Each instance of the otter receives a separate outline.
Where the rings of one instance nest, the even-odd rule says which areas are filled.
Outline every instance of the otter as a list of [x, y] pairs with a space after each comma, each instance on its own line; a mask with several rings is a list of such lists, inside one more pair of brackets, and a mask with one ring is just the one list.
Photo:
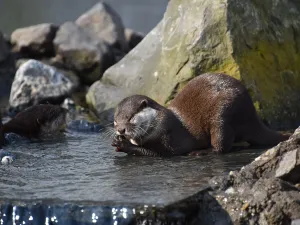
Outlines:
[[228, 75], [220, 73], [206, 73], [196, 77], [189, 81], [185, 87], [175, 97], [166, 108], [147, 96], [139, 95], [133, 95], [122, 100], [117, 106], [114, 116], [114, 124], [115, 136], [113, 139], [112, 146], [116, 147], [116, 151], [124, 152], [128, 154], [137, 155], [160, 156], [167, 156], [188, 154], [188, 153], [210, 148], [214, 151], [222, 153], [230, 151], [234, 142], [247, 142], [253, 146], [272, 146], [276, 145], [280, 142], [288, 139], [290, 135], [284, 135], [268, 128], [259, 118], [254, 107], [253, 102], [245, 86], [238, 80]]
[[4, 133], [14, 133], [29, 139], [38, 139], [42, 137], [56, 132], [66, 124], [66, 118], [67, 110], [57, 105], [45, 104], [41, 104], [39, 105], [35, 105], [27, 108], [23, 111], [19, 113], [13, 118], [3, 125], [1, 121], [1, 132], [0, 143], [4, 144]]

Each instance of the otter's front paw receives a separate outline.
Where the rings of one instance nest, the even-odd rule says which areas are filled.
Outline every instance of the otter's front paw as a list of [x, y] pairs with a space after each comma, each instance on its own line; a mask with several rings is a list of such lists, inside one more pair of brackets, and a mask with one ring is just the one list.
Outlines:
[[116, 151], [122, 152], [126, 152], [126, 148], [127, 150], [128, 148], [131, 144], [125, 137], [120, 135], [115, 135], [113, 139], [112, 144], [113, 147], [116, 147]]

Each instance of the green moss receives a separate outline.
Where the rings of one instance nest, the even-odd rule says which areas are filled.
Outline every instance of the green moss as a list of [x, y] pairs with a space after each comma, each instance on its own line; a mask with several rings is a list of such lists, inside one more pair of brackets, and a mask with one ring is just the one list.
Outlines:
[[86, 103], [89, 107], [90, 108], [95, 108], [96, 104], [95, 97], [95, 91], [90, 88], [91, 89], [87, 92], [86, 97]]
[[[261, 109], [259, 114], [272, 123], [272, 121], [282, 118], [284, 114], [289, 115], [289, 117], [295, 117], [293, 113], [297, 112], [299, 98], [298, 91], [300, 87], [300, 79], [299, 75], [300, 67], [300, 57], [291, 43], [287, 42], [281, 44], [269, 42], [261, 40], [255, 47], [246, 51], [241, 55], [236, 55], [235, 57], [237, 62], [238, 62], [242, 78], [245, 82], [252, 90], [252, 96], [256, 104], [256, 108]], [[287, 118], [288, 121], [291, 118]]]
[[229, 58], [229, 59], [220, 64], [217, 64], [215, 65], [207, 71], [218, 73], [224, 73], [229, 75], [239, 80], [241, 79], [239, 67], [233, 59], [234, 58]]

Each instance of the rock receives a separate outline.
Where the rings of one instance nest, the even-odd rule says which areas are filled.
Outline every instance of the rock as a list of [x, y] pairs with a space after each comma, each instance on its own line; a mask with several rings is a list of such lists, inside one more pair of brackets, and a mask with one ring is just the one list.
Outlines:
[[5, 165], [9, 164], [13, 162], [13, 160], [12, 156], [5, 156], [1, 159], [1, 163]]
[[15, 44], [15, 51], [17, 51], [28, 57], [46, 57], [54, 55], [54, 50], [53, 41], [55, 37], [58, 27], [52, 24], [46, 23], [27, 27], [18, 29], [13, 32], [11, 36], [11, 41], [14, 46]]
[[[218, 178], [213, 178], [210, 182], [215, 190], [215, 196], [219, 203], [229, 214], [234, 224], [248, 224], [272, 225], [283, 224], [291, 224], [292, 221], [300, 218], [300, 189], [295, 184], [300, 182], [299, 159], [300, 138], [299, 127], [290, 138], [290, 139], [265, 152], [253, 162], [243, 167], [240, 171], [236, 171], [227, 176]], [[225, 191], [222, 185], [217, 185], [224, 180], [231, 180], [226, 185], [230, 187]], [[234, 190], [229, 192], [229, 189]]]
[[[99, 81], [95, 82], [90, 88], [87, 94], [86, 99], [91, 109], [95, 110], [98, 115], [105, 119], [113, 117], [112, 113], [115, 106], [125, 97], [134, 93], [147, 94], [148, 80], [152, 78], [149, 76], [145, 76], [146, 72], [142, 69], [146, 67], [142, 62], [147, 62], [147, 67], [152, 67], [157, 63], [157, 60], [160, 49], [160, 44], [156, 41], [160, 34], [160, 25], [153, 30], [146, 36], [142, 43], [135, 48], [129, 53], [117, 64], [106, 71], [103, 78]], [[143, 42], [147, 42], [147, 45], [152, 47], [147, 47], [147, 51], [145, 51], [141, 55], [141, 46], [146, 47], [142, 45]], [[114, 73], [110, 72], [113, 69]]]
[[0, 149], [0, 154], [1, 164], [7, 165], [8, 164], [12, 163], [16, 158], [17, 157], [13, 154], [2, 149]]
[[57, 54], [63, 62], [66, 68], [71, 70], [77, 73], [82, 81], [87, 84], [90, 84], [99, 79], [100, 79], [104, 71], [110, 66], [114, 63], [114, 59], [111, 54], [110, 49], [102, 40], [96, 40], [96, 39], [74, 23], [72, 22], [65, 22], [59, 29], [56, 36], [54, 42]]
[[10, 46], [8, 41], [4, 35], [0, 32], [0, 103], [0, 109], [2, 106], [3, 100], [4, 98], [6, 102], [9, 95], [11, 86], [14, 76], [16, 70], [15, 69], [15, 63], [14, 58], [10, 52]]
[[86, 96], [86, 101], [88, 105], [94, 105], [97, 110], [94, 111], [95, 113], [103, 123], [110, 122], [108, 121], [113, 121], [113, 110], [112, 106], [117, 102], [121, 101], [124, 97], [124, 94], [126, 90], [122, 90], [119, 88], [109, 84], [103, 84], [102, 82], [98, 81], [97, 80], [90, 88]]
[[277, 168], [275, 176], [291, 182], [294, 183], [300, 182], [300, 150], [298, 149], [291, 151], [284, 154], [282, 159], [279, 164], [278, 168]]
[[9, 47], [2, 33], [0, 31], [0, 63], [6, 60], [10, 53]]
[[[300, 24], [296, 22], [300, 20], [300, 5], [291, 0], [283, 1], [265, 1], [259, 5], [255, 0], [247, 0], [242, 2], [238, 0], [224, 1], [198, 0], [190, 0], [184, 1], [174, 0], [169, 2], [166, 12], [161, 22], [145, 37], [141, 43], [137, 46], [119, 62], [106, 71], [102, 79], [106, 82], [114, 85], [121, 90], [130, 90], [127, 94], [144, 94], [163, 104], [167, 104], [186, 83], [189, 79], [206, 72], [223, 72], [243, 81], [252, 96], [256, 108], [260, 115], [274, 128], [299, 126], [300, 110], [299, 100], [300, 66], [297, 60], [300, 56]], [[111, 98], [107, 101], [114, 103], [109, 108], [117, 105], [116, 99]], [[103, 99], [96, 104], [100, 105], [107, 100]], [[101, 111], [91, 104], [100, 114]]]
[[81, 16], [76, 20], [76, 24], [83, 28], [91, 34], [96, 36], [99, 40], [103, 40], [113, 47], [121, 50], [127, 53], [128, 49], [128, 44], [127, 44], [124, 32], [124, 27], [122, 21], [120, 17], [114, 9], [104, 2], [99, 2], [88, 11]]
[[126, 28], [125, 30], [125, 34], [126, 40], [128, 44], [130, 50], [137, 46], [142, 40], [143, 40], [144, 36], [142, 33], [133, 31], [132, 29]]
[[47, 102], [55, 104], [61, 103], [67, 97], [76, 89], [78, 85], [78, 81], [76, 77], [68, 77], [67, 74], [60, 72], [53, 67], [47, 65], [40, 62], [36, 60], [29, 60], [21, 65], [17, 71], [12, 85], [10, 97], [9, 102], [11, 110], [16, 111], [20, 111], [29, 106]]
[[76, 106], [74, 101], [70, 98], [66, 98], [62, 104], [61, 106], [69, 111], [74, 110], [74, 111], [76, 110]]

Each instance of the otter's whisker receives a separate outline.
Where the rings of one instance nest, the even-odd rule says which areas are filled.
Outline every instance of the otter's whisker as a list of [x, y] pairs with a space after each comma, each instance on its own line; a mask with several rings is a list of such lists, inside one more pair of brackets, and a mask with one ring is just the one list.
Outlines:
[[104, 132], [100, 134], [102, 135], [99, 136], [103, 136], [104, 139], [111, 138], [113, 137], [114, 133], [114, 129], [108, 129]]
[[140, 129], [140, 131], [142, 131], [146, 134], [148, 135], [148, 132], [140, 126], [136, 126], [136, 128]]

